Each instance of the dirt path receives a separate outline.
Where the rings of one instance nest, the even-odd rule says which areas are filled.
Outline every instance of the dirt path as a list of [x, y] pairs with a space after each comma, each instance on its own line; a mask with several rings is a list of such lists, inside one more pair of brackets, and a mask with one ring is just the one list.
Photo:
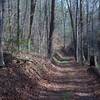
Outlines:
[[[62, 64], [58, 62], [53, 63], [60, 66], [57, 66], [53, 65], [49, 71], [49, 77], [48, 75], [44, 76], [44, 79], [40, 80], [38, 83], [40, 87], [40, 88], [35, 91], [38, 92], [40, 92], [36, 94], [40, 94], [35, 96], [39, 98], [36, 100], [100, 100], [100, 85], [96, 76], [94, 75], [93, 75], [87, 71], [88, 69], [89, 68], [85, 66], [81, 66], [76, 63], [75, 62], [71, 57], [71, 61], [70, 59], [67, 63]], [[48, 76], [47, 78], [45, 77]], [[67, 61], [66, 59], [65, 61]]]
[[100, 86], [98, 78], [94, 75], [88, 71], [89, 66], [81, 66], [75, 62], [74, 58], [72, 57], [66, 57], [68, 58], [62, 57], [59, 53], [58, 57], [57, 54], [52, 61], [52, 63], [48, 60], [41, 58], [38, 57], [32, 58], [31, 62], [27, 61], [18, 61], [17, 64], [14, 60], [14, 63], [9, 66], [11, 67], [0, 69], [0, 100], [100, 100]]

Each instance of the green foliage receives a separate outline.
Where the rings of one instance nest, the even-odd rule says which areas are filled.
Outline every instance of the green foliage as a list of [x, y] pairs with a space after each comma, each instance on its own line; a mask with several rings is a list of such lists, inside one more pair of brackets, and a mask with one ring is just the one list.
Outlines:
[[60, 53], [55, 53], [54, 57], [55, 56], [59, 61], [65, 61], [66, 62], [70, 60], [71, 59], [67, 57], [63, 57]]
[[68, 92], [67, 91], [64, 95], [64, 99], [62, 100], [70, 100], [70, 97], [72, 95]]
[[100, 64], [97, 64], [96, 66], [99, 70], [100, 68]]
[[24, 51], [22, 50], [27, 51], [27, 45], [30, 45], [30, 49], [33, 49], [31, 48], [32, 46], [31, 47], [32, 43], [31, 39], [29, 43], [31, 44], [29, 44], [27, 43], [27, 39], [20, 39], [20, 41], [17, 40], [16, 37], [12, 37], [14, 38], [8, 38], [4, 40], [6, 45], [7, 45], [7, 49], [10, 51], [11, 49], [11, 52], [16, 52], [17, 50], [17, 46], [19, 43], [20, 49], [20, 51]]
[[68, 61], [59, 61], [57, 58], [53, 57], [52, 60], [56, 63], [60, 65], [64, 65], [68, 64]]

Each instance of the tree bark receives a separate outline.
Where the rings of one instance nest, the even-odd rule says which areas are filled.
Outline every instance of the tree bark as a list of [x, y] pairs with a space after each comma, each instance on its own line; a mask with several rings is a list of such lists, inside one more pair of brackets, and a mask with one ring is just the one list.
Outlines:
[[0, 0], [0, 67], [4, 66], [5, 65], [4, 61], [3, 50], [3, 46], [2, 41], [3, 43], [2, 39], [3, 41], [3, 19], [4, 7], [4, 0]]
[[87, 39], [87, 59], [89, 62], [89, 4], [88, 0], [86, 0], [86, 13], [87, 11], [86, 18], [86, 27]]
[[36, 4], [37, 0], [31, 0], [30, 15], [30, 21], [29, 30], [29, 34], [27, 40], [27, 48], [30, 52], [30, 44], [31, 38], [32, 28], [34, 15]]
[[83, 59], [84, 61], [83, 56], [83, 14], [82, 7], [83, 9], [82, 1], [84, 0], [80, 0], [80, 63], [83, 64]]
[[78, 63], [79, 60], [79, 40], [78, 27], [78, 0], [76, 0], [76, 13], [75, 26], [76, 34], [75, 32], [76, 36], [76, 59]]
[[[73, 39], [74, 51], [74, 56], [76, 60], [76, 37], [75, 33], [74, 22], [72, 13], [71, 8], [70, 6], [71, 5], [71, 0], [69, 1], [68, 3], [68, 0], [66, 0], [69, 12], [71, 23], [72, 31], [73, 35]], [[69, 2], [70, 2], [70, 3], [69, 5]]]
[[51, 5], [51, 15], [50, 28], [49, 36], [48, 41], [48, 58], [51, 58], [52, 54], [52, 44], [53, 36], [54, 28], [54, 24], [55, 14], [54, 16], [55, 12], [55, 0], [52, 0]]
[[62, 14], [63, 20], [62, 18], [63, 26], [63, 30], [64, 36], [63, 34], [64, 44], [64, 50], [65, 48], [65, 47], [66, 43], [65, 45], [66, 39], [66, 33], [65, 29], [66, 23], [66, 13], [64, 13], [64, 7], [63, 9], [64, 4], [63, 0], [61, 0], [61, 2]]

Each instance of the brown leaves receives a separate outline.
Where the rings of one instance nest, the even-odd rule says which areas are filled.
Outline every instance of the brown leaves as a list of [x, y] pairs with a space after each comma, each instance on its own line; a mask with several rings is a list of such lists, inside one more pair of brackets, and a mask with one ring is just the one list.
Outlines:
[[[96, 77], [92, 76], [88, 73], [87, 72], [87, 68], [85, 67], [80, 66], [76, 64], [73, 63], [75, 62], [70, 62], [70, 66], [62, 67], [54, 65], [47, 59], [37, 56], [29, 55], [31, 60], [32, 61], [28, 60], [18, 59], [18, 58], [13, 59], [13, 61], [10, 65], [10, 66], [6, 68], [0, 69], [0, 94], [1, 98], [4, 98], [4, 100], [29, 100], [27, 99], [31, 98], [31, 100], [41, 100], [41, 98], [45, 98], [45, 100], [46, 100], [50, 97], [52, 97], [50, 100], [56, 100], [54, 99], [53, 98], [53, 96], [57, 95], [56, 97], [60, 99], [57, 99], [57, 100], [61, 100], [60, 97], [64, 95], [64, 92], [61, 96], [57, 93], [59, 92], [59, 93], [63, 91], [71, 92], [75, 94], [75, 96], [84, 96], [89, 94], [89, 96], [93, 95], [90, 93], [94, 93], [96, 95], [100, 95], [100, 86], [96, 79]], [[23, 56], [22, 53], [21, 56]], [[27, 55], [28, 57], [28, 54]], [[74, 66], [71, 66], [72, 65]], [[53, 92], [50, 92], [51, 91]], [[74, 99], [74, 96], [73, 97]], [[5, 99], [6, 98], [8, 99]]]

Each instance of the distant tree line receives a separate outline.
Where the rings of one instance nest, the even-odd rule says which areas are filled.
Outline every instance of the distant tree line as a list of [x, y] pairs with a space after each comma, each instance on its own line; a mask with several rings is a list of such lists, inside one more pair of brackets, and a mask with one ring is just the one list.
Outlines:
[[[1, 66], [4, 65], [3, 56], [3, 51], [11, 52], [12, 53], [18, 51], [23, 51], [32, 52], [46, 57], [51, 58], [53, 54], [55, 49], [59, 49], [62, 48], [67, 49], [68, 45], [71, 45], [74, 51], [74, 56], [77, 62], [84, 64], [84, 62], [89, 62], [92, 58], [96, 64], [98, 63], [100, 58], [98, 55], [100, 55], [100, 4], [100, 0], [0, 0], [0, 35], [0, 50], [1, 50], [0, 54], [1, 62], [2, 62]], [[55, 47], [55, 40], [59, 41], [58, 42], [58, 45], [60, 45], [60, 48]]]

